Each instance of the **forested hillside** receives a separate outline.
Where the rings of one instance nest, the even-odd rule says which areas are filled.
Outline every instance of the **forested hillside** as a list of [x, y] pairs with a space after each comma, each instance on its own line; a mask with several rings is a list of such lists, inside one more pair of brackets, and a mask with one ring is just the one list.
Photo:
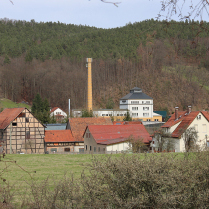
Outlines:
[[70, 25], [49, 22], [45, 23], [36, 23], [33, 19], [29, 22], [21, 21], [14, 21], [6, 19], [0, 19], [0, 64], [1, 96], [12, 100], [16, 102], [24, 100], [31, 103], [34, 97], [37, 93], [41, 94], [42, 98], [47, 98], [52, 106], [59, 106], [67, 111], [68, 99], [71, 99], [72, 108], [85, 108], [86, 104], [87, 88], [87, 72], [85, 58], [90, 56], [94, 59], [92, 67], [93, 71], [93, 95], [95, 108], [105, 108], [112, 99], [115, 103], [116, 108], [118, 105], [118, 100], [129, 92], [129, 89], [135, 86], [142, 88], [145, 93], [154, 98], [154, 108], [157, 110], [168, 108], [171, 112], [175, 105], [184, 108], [188, 105], [192, 105], [194, 109], [208, 109], [209, 105], [209, 58], [209, 23], [205, 22], [163, 22], [152, 20], [148, 20], [141, 22], [132, 24], [128, 24], [124, 27], [111, 29], [103, 29], [86, 26]]

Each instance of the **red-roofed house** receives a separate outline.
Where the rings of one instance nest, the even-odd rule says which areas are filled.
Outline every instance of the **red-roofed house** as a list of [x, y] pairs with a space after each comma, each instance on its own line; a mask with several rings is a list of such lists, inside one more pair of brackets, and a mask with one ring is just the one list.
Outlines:
[[189, 128], [194, 127], [198, 134], [198, 138], [197, 141], [198, 145], [203, 146], [207, 145], [206, 144], [207, 139], [209, 135], [209, 116], [208, 112], [204, 111], [191, 111], [191, 107], [189, 106], [187, 111], [179, 111], [176, 107], [175, 112], [166, 123], [162, 126], [161, 126], [167, 133], [171, 133], [172, 139], [176, 140], [175, 149], [176, 152], [181, 152], [185, 151], [185, 146], [184, 141], [182, 137], [182, 134]]
[[75, 141], [84, 142], [84, 138], [83, 137], [85, 130], [88, 125], [112, 125], [112, 122], [110, 118], [100, 118], [92, 117], [89, 117], [85, 118], [71, 118], [69, 119], [67, 124], [66, 129], [70, 129], [71, 131]]
[[0, 114], [0, 139], [1, 145], [6, 153], [39, 153], [43, 153], [45, 152], [44, 141], [44, 136], [45, 126], [39, 122], [27, 108], [8, 108], [3, 110]]
[[84, 144], [77, 141], [75, 141], [73, 136], [71, 130], [51, 130], [47, 131], [46, 129], [45, 134], [45, 138], [46, 150], [50, 153], [58, 152], [59, 153], [67, 153], [71, 152], [74, 153], [74, 152], [78, 153], [83, 153], [84, 151]]
[[62, 122], [67, 116], [67, 115], [63, 110], [58, 107], [55, 107], [51, 109], [50, 112], [50, 116], [53, 117], [54, 116], [55, 117], [57, 122]]
[[84, 145], [85, 153], [111, 153], [125, 151], [129, 149], [129, 143], [126, 141], [130, 138], [128, 137], [132, 137], [135, 139], [143, 138], [143, 142], [146, 144], [150, 143], [152, 139], [149, 134], [145, 128], [143, 124], [133, 124], [131, 125], [89, 125], [86, 129], [85, 133], [84, 134]]

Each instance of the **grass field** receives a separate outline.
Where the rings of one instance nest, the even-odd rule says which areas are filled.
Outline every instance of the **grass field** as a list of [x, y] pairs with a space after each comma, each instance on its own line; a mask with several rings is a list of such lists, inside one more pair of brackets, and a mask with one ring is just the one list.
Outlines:
[[[5, 156], [5, 159], [1, 158], [0, 165], [0, 175], [1, 179], [0, 184], [5, 187], [9, 183], [10, 186], [12, 186], [12, 190], [14, 193], [14, 198], [15, 202], [19, 202], [20, 196], [30, 189], [30, 186], [33, 180], [38, 184], [48, 179], [48, 183], [52, 186], [61, 179], [65, 175], [69, 178], [73, 173], [74, 178], [80, 178], [83, 171], [88, 175], [89, 172], [86, 168], [91, 161], [93, 155], [85, 154], [79, 154], [75, 155], [65, 154], [67, 155], [61, 154], [51, 154], [47, 155], [39, 154], [30, 155], [24, 154], [15, 154], [9, 155], [9, 154]], [[102, 158], [106, 155], [96, 155]], [[120, 154], [116, 154], [114, 156], [120, 156]], [[6, 182], [1, 180], [6, 179]]]
[[[1, 179], [0, 184], [5, 187], [9, 183], [14, 193], [14, 202], [19, 203], [21, 199], [25, 194], [30, 192], [30, 188], [33, 180], [36, 185], [40, 184], [47, 179], [49, 184], [52, 189], [55, 183], [60, 181], [65, 174], [68, 177], [70, 177], [72, 173], [75, 179], [79, 179], [83, 171], [88, 175], [89, 173], [88, 168], [87, 168], [94, 156], [102, 159], [103, 158], [111, 156], [109, 155], [99, 155], [79, 154], [75, 155], [67, 154], [47, 154], [49, 155], [39, 154], [30, 155], [24, 154], [15, 154], [9, 155], [9, 154], [5, 156], [5, 159], [1, 158], [0, 165], [0, 175]], [[117, 154], [115, 155], [111, 155], [113, 157], [119, 157], [123, 154]], [[143, 159], [145, 155], [140, 153], [140, 158]], [[127, 154], [127, 156], [132, 156], [132, 154]], [[1, 180], [6, 179], [6, 182]], [[146, 156], [152, 155], [151, 153]], [[179, 156], [183, 156], [180, 153]]]

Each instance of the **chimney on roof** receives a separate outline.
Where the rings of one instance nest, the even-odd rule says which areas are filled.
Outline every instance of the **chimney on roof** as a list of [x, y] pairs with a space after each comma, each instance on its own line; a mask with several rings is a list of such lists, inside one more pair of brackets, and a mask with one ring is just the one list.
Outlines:
[[178, 107], [175, 107], [175, 120], [179, 119], [178, 118]]
[[188, 113], [187, 111], [188, 115], [192, 110], [192, 106], [188, 106]]

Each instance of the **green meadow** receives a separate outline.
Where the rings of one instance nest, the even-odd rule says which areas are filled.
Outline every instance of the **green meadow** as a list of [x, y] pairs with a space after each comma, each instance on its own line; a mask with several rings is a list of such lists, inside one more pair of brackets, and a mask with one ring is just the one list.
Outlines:
[[[109, 157], [117, 158], [123, 155], [121, 154], [109, 155], [105, 155], [75, 154], [74, 155], [68, 154], [11, 154], [13, 155], [7, 154], [3, 159], [1, 155], [0, 168], [0, 183], [3, 188], [11, 189], [13, 197], [13, 203], [19, 204], [25, 196], [31, 194], [31, 187], [33, 186], [33, 182], [36, 186], [39, 185], [43, 185], [46, 181], [52, 190], [57, 182], [58, 183], [65, 176], [70, 178], [73, 174], [74, 179], [80, 179], [83, 172], [87, 175], [90, 175], [88, 167], [94, 157], [101, 158], [101, 159]], [[144, 159], [145, 156], [150, 156], [153, 154], [140, 154], [140, 158]], [[177, 154], [178, 157], [184, 156], [181, 154]], [[127, 156], [131, 156], [134, 154], [127, 154]]]

